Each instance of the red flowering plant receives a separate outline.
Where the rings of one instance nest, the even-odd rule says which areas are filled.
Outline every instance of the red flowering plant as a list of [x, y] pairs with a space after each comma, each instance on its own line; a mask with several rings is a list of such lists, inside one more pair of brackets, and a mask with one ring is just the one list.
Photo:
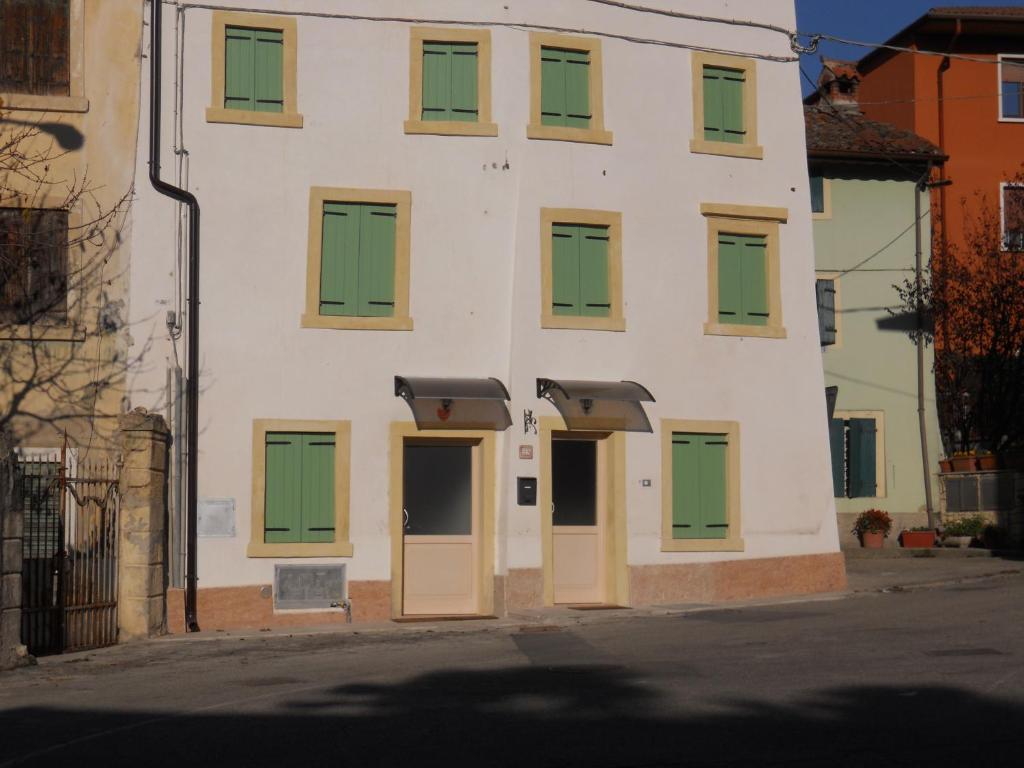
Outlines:
[[886, 538], [889, 534], [893, 522], [891, 517], [886, 511], [877, 509], [869, 509], [860, 513], [856, 519], [852, 531], [856, 535], [860, 536], [866, 533], [880, 533]]

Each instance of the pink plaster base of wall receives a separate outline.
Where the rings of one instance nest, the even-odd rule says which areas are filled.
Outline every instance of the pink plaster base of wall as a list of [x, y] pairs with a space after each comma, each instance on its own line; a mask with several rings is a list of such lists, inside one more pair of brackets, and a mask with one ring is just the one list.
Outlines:
[[710, 603], [793, 595], [835, 592], [846, 590], [847, 582], [844, 559], [841, 553], [822, 554], [706, 563], [630, 566], [630, 604], [637, 606], [693, 602]]
[[504, 598], [506, 611], [512, 613], [521, 610], [538, 609], [543, 607], [543, 573], [541, 568], [534, 568], [530, 569], [510, 569], [505, 579], [505, 593]]
[[[199, 624], [203, 631], [214, 630], [276, 628], [345, 623], [345, 616], [342, 612], [274, 613], [270, 584], [234, 587], [208, 588], [197, 590]], [[348, 584], [353, 610], [353, 623], [381, 622], [391, 619], [390, 581], [355, 581]], [[184, 590], [171, 588], [167, 593], [168, 633], [184, 633]]]
[[[691, 602], [710, 603], [760, 598], [843, 591], [847, 585], [844, 559], [841, 553], [704, 563], [630, 566], [630, 604], [640, 606]], [[346, 617], [340, 612], [308, 613], [274, 613], [269, 585], [199, 589], [198, 610], [202, 630], [279, 628], [343, 623]], [[511, 569], [506, 576], [495, 576], [495, 615], [504, 616], [517, 611], [543, 608], [543, 574], [541, 568]], [[380, 622], [391, 620], [391, 589], [389, 581], [356, 581], [349, 584], [354, 623]], [[184, 632], [183, 589], [168, 590], [168, 632]]]

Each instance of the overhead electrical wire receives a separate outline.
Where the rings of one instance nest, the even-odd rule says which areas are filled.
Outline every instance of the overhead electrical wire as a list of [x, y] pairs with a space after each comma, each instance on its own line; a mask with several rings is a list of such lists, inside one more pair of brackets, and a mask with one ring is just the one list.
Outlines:
[[[798, 61], [797, 57], [772, 54], [724, 49], [583, 28], [553, 26], [522, 22], [439, 19], [269, 8], [253, 8], [211, 3], [190, 3], [179, 0], [160, 0], [160, 2], [182, 9], [196, 9], [277, 14], [305, 17], [381, 22], [505, 28], [591, 35], [641, 44], [662, 46], [713, 53], [742, 56], [783, 63]], [[940, 57], [976, 63], [999, 64], [998, 58], [983, 58], [932, 50], [850, 39], [824, 33], [810, 33], [754, 20], [708, 16], [611, 0], [584, 0], [589, 2], [623, 10], [657, 15], [685, 20], [762, 29], [787, 36], [792, 52], [801, 55], [817, 53], [818, 43], [825, 41], [860, 47]], [[800, 42], [806, 38], [806, 44]]]

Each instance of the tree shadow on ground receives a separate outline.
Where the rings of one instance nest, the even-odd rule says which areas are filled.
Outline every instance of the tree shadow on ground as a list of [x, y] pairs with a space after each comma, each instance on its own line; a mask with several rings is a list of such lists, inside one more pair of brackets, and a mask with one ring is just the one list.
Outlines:
[[[913, 670], [908, 669], [908, 685], [829, 688], [784, 702], [770, 701], [771, 690], [752, 691], [750, 697], [713, 700], [685, 693], [690, 683], [707, 691], [709, 679], [691, 670], [666, 670], [666, 678], [612, 666], [564, 666], [435, 671], [395, 684], [354, 684], [325, 689], [298, 680], [287, 690], [260, 689], [260, 680], [249, 680], [242, 689], [225, 690], [223, 698], [234, 703], [197, 709], [182, 715], [163, 713], [157, 704], [148, 711], [77, 710], [56, 708], [20, 708], [0, 714], [0, 765], [276, 765], [403, 766], [407, 765], [542, 766], [644, 766], [801, 764], [839, 766], [892, 765], [1004, 765], [1020, 757], [1023, 705], [950, 687], [913, 687]], [[667, 697], [664, 683], [671, 682], [678, 696]], [[290, 682], [268, 678], [267, 686]]]

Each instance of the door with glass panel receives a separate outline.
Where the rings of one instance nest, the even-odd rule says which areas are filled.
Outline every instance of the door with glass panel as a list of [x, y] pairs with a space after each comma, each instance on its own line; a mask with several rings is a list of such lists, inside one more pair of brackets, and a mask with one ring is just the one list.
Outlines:
[[603, 522], [606, 497], [600, 464], [607, 448], [601, 440], [565, 439], [556, 437], [551, 444], [553, 595], [555, 603], [598, 604], [605, 602], [604, 527]]
[[478, 612], [477, 553], [479, 474], [477, 450], [473, 444], [437, 440], [426, 443], [406, 441], [403, 450], [403, 615], [444, 615], [473, 614]]

